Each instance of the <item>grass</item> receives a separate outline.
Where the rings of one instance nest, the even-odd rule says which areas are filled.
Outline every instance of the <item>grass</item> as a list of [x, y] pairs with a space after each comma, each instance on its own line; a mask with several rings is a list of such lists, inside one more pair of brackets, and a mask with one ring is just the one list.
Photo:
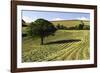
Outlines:
[[23, 38], [22, 45], [22, 58], [23, 62], [35, 62], [48, 61], [69, 60], [86, 60], [90, 58], [89, 55], [90, 54], [89, 51], [90, 50], [89, 47], [89, 42], [90, 44], [89, 40], [90, 42], [89, 37], [90, 33], [89, 30], [58, 30], [55, 34], [55, 36], [49, 36], [44, 39], [44, 41], [45, 45], [40, 45], [40, 38], [35, 38], [27, 37]]
[[[55, 25], [59, 25], [57, 24], [63, 25], [67, 27], [71, 27], [76, 26], [82, 23], [81, 22], [80, 20], [63, 20], [61, 21], [53, 21], [51, 22]], [[83, 21], [85, 25], [89, 25], [91, 23], [89, 21], [83, 20]]]

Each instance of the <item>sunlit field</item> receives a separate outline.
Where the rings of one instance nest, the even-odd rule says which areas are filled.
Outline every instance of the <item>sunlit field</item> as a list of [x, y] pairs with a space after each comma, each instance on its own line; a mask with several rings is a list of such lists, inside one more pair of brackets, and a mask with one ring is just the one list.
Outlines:
[[71, 60], [86, 60], [90, 58], [90, 34], [89, 30], [57, 30], [54, 36], [51, 36], [51, 35], [45, 38], [44, 39], [44, 45], [40, 45], [40, 38], [36, 37], [33, 38], [28, 36], [29, 37], [24, 37], [22, 41], [22, 58], [23, 62], [35, 62], [50, 61], [56, 61]]

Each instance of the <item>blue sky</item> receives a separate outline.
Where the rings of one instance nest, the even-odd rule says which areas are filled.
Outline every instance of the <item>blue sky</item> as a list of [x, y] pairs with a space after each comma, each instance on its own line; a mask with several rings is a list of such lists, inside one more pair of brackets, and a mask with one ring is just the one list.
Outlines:
[[24, 10], [22, 12], [22, 19], [26, 21], [26, 22], [30, 22], [34, 21], [39, 18], [41, 18], [45, 19], [49, 21], [63, 20], [75, 20], [73, 19], [82, 20], [90, 20], [90, 14], [88, 13], [83, 13], [69, 12], [60, 12], [46, 11], [30, 11], [26, 10], [28, 11]]

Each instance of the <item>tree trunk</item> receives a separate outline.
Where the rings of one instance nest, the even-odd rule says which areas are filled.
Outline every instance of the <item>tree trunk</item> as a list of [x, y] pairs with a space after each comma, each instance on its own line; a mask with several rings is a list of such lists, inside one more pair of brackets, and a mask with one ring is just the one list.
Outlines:
[[41, 37], [41, 45], [45, 44], [43, 42], [43, 37]]

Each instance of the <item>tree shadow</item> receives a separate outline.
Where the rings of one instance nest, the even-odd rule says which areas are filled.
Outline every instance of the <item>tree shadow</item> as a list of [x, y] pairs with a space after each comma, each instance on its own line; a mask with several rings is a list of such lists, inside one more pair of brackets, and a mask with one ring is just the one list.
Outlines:
[[68, 40], [61, 40], [49, 42], [44, 44], [44, 45], [55, 44], [60, 44], [65, 43], [78, 42], [82, 40], [78, 39], [70, 39]]

